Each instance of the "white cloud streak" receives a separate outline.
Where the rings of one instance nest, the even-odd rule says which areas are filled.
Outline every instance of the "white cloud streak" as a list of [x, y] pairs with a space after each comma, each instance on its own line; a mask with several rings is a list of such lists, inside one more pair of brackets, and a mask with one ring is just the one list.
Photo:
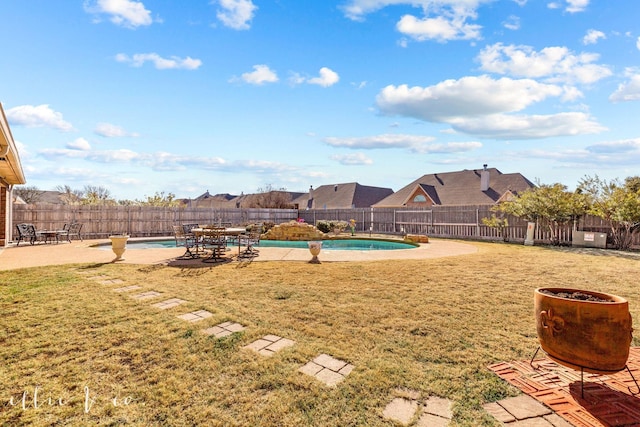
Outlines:
[[169, 58], [164, 58], [156, 53], [143, 53], [135, 54], [130, 57], [124, 53], [120, 53], [115, 56], [115, 61], [123, 63], [128, 63], [134, 67], [142, 67], [147, 62], [153, 63], [155, 68], [160, 70], [171, 69], [177, 69], [196, 70], [202, 65], [202, 61], [198, 59], [194, 59], [190, 57], [182, 58], [176, 56], [172, 56]]
[[440, 143], [434, 143], [435, 138], [430, 136], [411, 135], [401, 134], [383, 134], [374, 136], [345, 138], [331, 137], [324, 138], [324, 142], [330, 146], [354, 149], [407, 149], [412, 152], [421, 154], [430, 153], [451, 153], [468, 151], [479, 148], [483, 145], [478, 142], [462, 142]]
[[373, 164], [373, 160], [371, 159], [363, 153], [354, 153], [352, 154], [334, 155], [330, 156], [330, 159], [335, 161], [343, 165], [349, 166], [364, 165], [369, 165]]
[[66, 132], [74, 130], [72, 125], [63, 119], [62, 113], [53, 110], [46, 104], [36, 106], [30, 105], [25, 105], [12, 108], [6, 111], [7, 119], [14, 125], [19, 125], [27, 127], [48, 127]]
[[94, 133], [101, 136], [109, 138], [124, 137], [138, 137], [140, 134], [127, 132], [126, 130], [119, 126], [107, 123], [99, 123], [94, 130]]

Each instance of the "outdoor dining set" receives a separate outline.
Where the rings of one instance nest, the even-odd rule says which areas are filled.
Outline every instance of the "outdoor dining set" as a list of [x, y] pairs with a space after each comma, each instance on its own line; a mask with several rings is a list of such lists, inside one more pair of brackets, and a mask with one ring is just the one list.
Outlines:
[[62, 229], [54, 230], [38, 230], [33, 224], [27, 223], [16, 224], [17, 233], [18, 237], [16, 246], [19, 246], [20, 242], [28, 242], [32, 245], [38, 243], [59, 243], [62, 239], [71, 242], [73, 237], [82, 241], [82, 237], [81, 233], [82, 223], [74, 222], [65, 224]]
[[225, 253], [237, 246], [237, 258], [252, 258], [257, 256], [259, 251], [254, 247], [259, 244], [262, 231], [262, 224], [255, 224], [249, 227], [238, 227], [226, 226], [221, 224], [217, 225], [182, 224], [173, 226], [176, 246], [186, 247], [185, 253], [179, 258], [188, 259], [202, 258], [203, 262], [220, 262], [226, 260]]

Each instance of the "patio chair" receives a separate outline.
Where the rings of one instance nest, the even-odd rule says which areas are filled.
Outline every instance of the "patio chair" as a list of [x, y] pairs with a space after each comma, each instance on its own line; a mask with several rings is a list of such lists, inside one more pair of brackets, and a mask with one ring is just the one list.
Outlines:
[[180, 259], [195, 258], [199, 257], [197, 253], [191, 252], [191, 249], [195, 247], [197, 251], [195, 236], [191, 233], [190, 235], [185, 234], [183, 226], [173, 225], [174, 236], [175, 236], [176, 247], [185, 247], [186, 249], [185, 253], [178, 258]]
[[239, 257], [254, 257], [258, 256], [259, 250], [254, 247], [260, 243], [260, 239], [262, 232], [263, 227], [262, 224], [254, 224], [247, 233], [239, 236], [239, 246], [247, 246], [243, 251], [239, 253]]
[[27, 223], [16, 224], [18, 235], [18, 240], [16, 246], [20, 246], [19, 245], [21, 241], [29, 241], [29, 243], [33, 245], [38, 239], [38, 236], [34, 225]]
[[83, 241], [81, 234], [81, 231], [83, 224], [75, 222], [71, 223], [64, 224], [64, 225], [62, 230], [58, 231], [58, 236], [64, 236], [68, 242], [71, 242], [73, 235], [80, 240]]
[[203, 237], [202, 243], [203, 249], [209, 249], [212, 251], [210, 256], [204, 259], [203, 262], [220, 262], [224, 260], [223, 255], [226, 249], [227, 243], [225, 239], [223, 227], [207, 227]]

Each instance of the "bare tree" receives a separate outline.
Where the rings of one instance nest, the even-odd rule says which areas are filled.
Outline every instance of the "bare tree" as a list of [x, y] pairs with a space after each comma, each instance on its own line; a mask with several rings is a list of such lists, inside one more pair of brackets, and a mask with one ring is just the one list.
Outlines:
[[37, 203], [44, 192], [35, 186], [21, 186], [19, 187], [15, 187], [13, 191], [18, 196], [26, 203], [29, 204]]
[[81, 203], [88, 205], [112, 205], [116, 204], [115, 200], [111, 196], [110, 191], [104, 187], [100, 186], [96, 186], [86, 185], [84, 188], [84, 197]]
[[261, 208], [284, 209], [291, 207], [291, 194], [285, 190], [286, 188], [275, 189], [270, 183], [264, 188], [259, 188], [249, 207], [254, 208]]
[[60, 185], [55, 188], [60, 193], [60, 198], [64, 204], [71, 205], [75, 205], [80, 204], [84, 197], [84, 194], [82, 190], [73, 189], [68, 185]]

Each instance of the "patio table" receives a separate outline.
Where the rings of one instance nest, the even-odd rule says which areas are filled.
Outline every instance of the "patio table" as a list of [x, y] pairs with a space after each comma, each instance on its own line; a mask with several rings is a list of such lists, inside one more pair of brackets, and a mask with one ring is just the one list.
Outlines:
[[[235, 236], [237, 237], [242, 234], [246, 233], [246, 228], [236, 227], [226, 227], [223, 229], [216, 229], [215, 232], [225, 236]], [[191, 230], [196, 237], [196, 252], [198, 251], [198, 247], [200, 238], [214, 233], [214, 229], [206, 228], [194, 228]], [[238, 256], [241, 250], [240, 244], [240, 240], [238, 237]]]

